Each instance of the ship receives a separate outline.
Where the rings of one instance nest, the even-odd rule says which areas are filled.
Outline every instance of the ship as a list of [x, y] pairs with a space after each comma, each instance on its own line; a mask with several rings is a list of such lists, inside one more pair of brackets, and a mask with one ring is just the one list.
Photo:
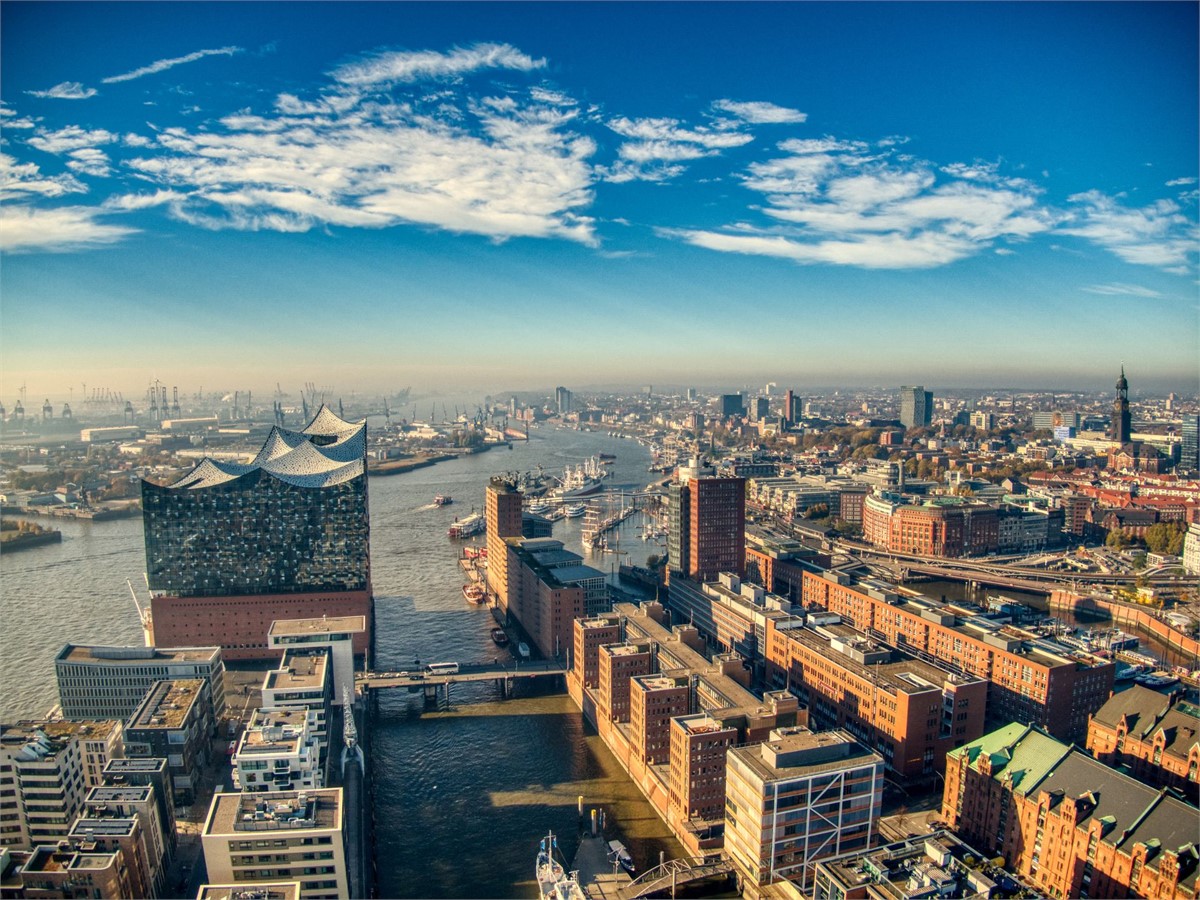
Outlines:
[[451, 504], [453, 501], [452, 497], [448, 495], [436, 495], [433, 502], [437, 506], [443, 506]]
[[576, 518], [585, 515], [587, 508], [585, 504], [578, 504], [576, 505], [568, 506], [565, 510], [565, 516], [571, 518]]
[[535, 864], [535, 874], [539, 887], [539, 897], [543, 900], [586, 900], [586, 896], [577, 880], [577, 873], [568, 873], [560, 862], [554, 857], [557, 850], [557, 840], [550, 831], [540, 842]]
[[465, 599], [469, 602], [475, 604], [480, 604], [486, 601], [486, 595], [484, 591], [479, 585], [468, 584], [462, 586], [462, 591]]
[[472, 513], [463, 519], [455, 522], [449, 528], [447, 533], [450, 538], [463, 538], [484, 532], [486, 528], [486, 520], [482, 514]]
[[603, 479], [608, 473], [597, 457], [591, 457], [583, 463], [575, 467], [567, 466], [559, 486], [550, 492], [549, 496], [555, 499], [566, 501], [589, 495], [599, 490]]

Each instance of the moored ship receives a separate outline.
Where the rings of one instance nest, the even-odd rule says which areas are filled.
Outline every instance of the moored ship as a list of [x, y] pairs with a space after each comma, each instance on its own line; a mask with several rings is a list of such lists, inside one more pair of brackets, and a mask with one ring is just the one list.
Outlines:
[[463, 519], [453, 523], [447, 531], [448, 536], [452, 538], [460, 538], [467, 537], [484, 532], [486, 528], [486, 521], [483, 515], [478, 513], [472, 513]]

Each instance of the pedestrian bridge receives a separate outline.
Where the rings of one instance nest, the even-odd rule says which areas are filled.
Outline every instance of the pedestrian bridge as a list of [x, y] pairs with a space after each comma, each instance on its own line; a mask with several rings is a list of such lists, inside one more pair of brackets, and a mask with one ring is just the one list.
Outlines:
[[461, 664], [458, 672], [453, 674], [428, 674], [421, 670], [390, 672], [361, 672], [356, 674], [356, 686], [362, 689], [375, 690], [393, 688], [412, 688], [439, 687], [457, 683], [496, 681], [508, 682], [513, 680], [545, 677], [564, 676], [567, 670], [563, 663], [556, 661], [544, 661], [524, 662], [516, 661], [508, 664], [493, 663]]
[[634, 900], [663, 893], [673, 896], [675, 889], [687, 884], [705, 879], [729, 876], [732, 872], [731, 864], [717, 857], [690, 857], [667, 861], [645, 872], [632, 882], [621, 889], [620, 894], [621, 900]]

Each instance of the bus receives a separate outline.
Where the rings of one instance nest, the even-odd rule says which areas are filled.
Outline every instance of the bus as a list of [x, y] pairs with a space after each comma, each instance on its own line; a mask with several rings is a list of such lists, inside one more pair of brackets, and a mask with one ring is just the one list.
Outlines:
[[437, 676], [458, 674], [460, 670], [460, 665], [456, 662], [436, 662], [425, 665], [425, 671], [427, 675]]

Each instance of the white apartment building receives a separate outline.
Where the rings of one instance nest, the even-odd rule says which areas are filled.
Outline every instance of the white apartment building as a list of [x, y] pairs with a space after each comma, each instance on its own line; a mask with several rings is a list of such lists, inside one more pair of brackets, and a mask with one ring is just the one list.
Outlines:
[[208, 682], [215, 712], [220, 717], [224, 708], [224, 665], [219, 647], [200, 647], [161, 649], [132, 646], [88, 646], [67, 643], [55, 656], [55, 669], [63, 717], [69, 719], [97, 719], [110, 718], [127, 720], [139, 706], [150, 688], [156, 681], [204, 678]]
[[239, 741], [233, 760], [235, 787], [243, 791], [258, 792], [289, 790], [313, 790], [324, 786], [324, 774], [320, 764], [321, 748], [315, 733], [317, 714], [311, 709], [259, 708]]
[[811, 884], [817, 860], [871, 846], [875, 821], [881, 813], [884, 765], [882, 756], [864, 747], [847, 732], [838, 730], [816, 733], [802, 727], [773, 730], [767, 742], [728, 750], [726, 762], [725, 849], [744, 884], [763, 885], [789, 880], [803, 890]]
[[268, 634], [268, 646], [280, 650], [322, 647], [327, 647], [331, 650], [333, 675], [333, 705], [338, 706], [343, 704], [346, 690], [353, 696], [354, 687], [353, 637], [367, 629], [365, 616], [324, 617], [320, 618], [280, 620], [273, 621]]
[[342, 789], [256, 793], [218, 793], [214, 796], [201, 836], [208, 879], [211, 884], [239, 884], [249, 888], [261, 883], [300, 881], [302, 900], [333, 900], [349, 896], [343, 828], [345, 814]]
[[333, 685], [333, 661], [331, 648], [322, 646], [311, 648], [290, 648], [285, 651], [279, 668], [267, 672], [262, 685], [262, 708], [309, 709], [316, 714], [315, 734], [321, 744], [323, 760], [327, 753], [329, 734], [329, 718], [332, 713]]

